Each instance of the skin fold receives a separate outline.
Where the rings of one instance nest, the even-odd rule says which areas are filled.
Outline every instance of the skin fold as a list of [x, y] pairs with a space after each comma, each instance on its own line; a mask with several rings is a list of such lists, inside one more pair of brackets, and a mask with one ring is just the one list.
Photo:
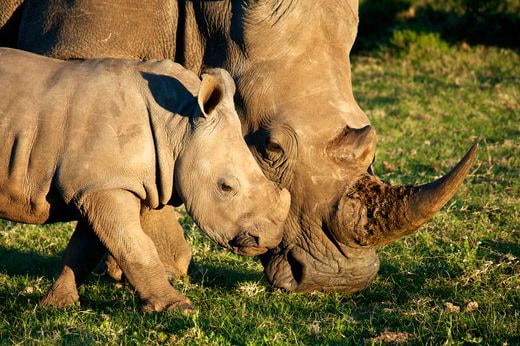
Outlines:
[[[375, 130], [353, 97], [349, 54], [357, 34], [358, 16], [358, 1], [270, 0], [261, 1], [227, 0], [220, 1], [150, 0], [117, 0], [109, 2], [86, 0], [24, 0], [16, 45], [23, 49], [63, 59], [79, 59], [101, 57], [120, 57], [137, 60], [171, 58], [198, 74], [203, 66], [222, 67], [229, 71], [236, 84], [235, 99], [244, 137], [258, 164], [268, 179], [291, 192], [291, 205], [280, 245], [260, 256], [268, 279], [274, 286], [290, 290], [332, 290], [355, 291], [368, 287], [380, 269], [376, 249], [412, 232], [434, 215], [453, 194], [461, 183], [476, 155], [476, 146], [455, 170], [439, 181], [419, 187], [392, 187], [373, 176], [371, 168], [377, 141]], [[156, 222], [144, 231], [150, 234], [167, 234], [152, 228], [165, 226], [166, 222]], [[164, 212], [153, 220], [166, 219], [171, 213]], [[4, 5], [0, 12], [8, 13], [14, 6]], [[160, 257], [165, 261], [177, 261], [166, 254]]]
[[233, 106], [234, 83], [228, 73], [221, 69], [206, 70], [200, 81], [195, 75], [169, 60], [142, 63], [128, 60], [100, 59], [81, 62], [66, 62], [8, 48], [0, 48], [0, 88], [4, 97], [0, 102], [0, 136], [4, 144], [0, 147], [0, 217], [11, 221], [39, 224], [77, 220], [78, 224], [65, 252], [62, 272], [42, 303], [64, 307], [78, 301], [77, 287], [99, 261], [107, 249], [132, 286], [137, 290], [146, 311], [158, 311], [177, 307], [190, 311], [192, 303], [169, 284], [166, 271], [152, 239], [142, 230], [149, 220], [143, 219], [150, 211], [182, 203], [198, 225], [218, 244], [242, 255], [259, 255], [277, 246], [282, 237], [282, 229], [290, 204], [289, 191], [279, 189], [263, 175], [241, 136], [239, 120]]

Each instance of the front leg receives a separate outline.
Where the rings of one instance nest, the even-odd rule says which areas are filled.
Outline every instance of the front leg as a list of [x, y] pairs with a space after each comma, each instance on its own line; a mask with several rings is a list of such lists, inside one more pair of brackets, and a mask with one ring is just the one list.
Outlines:
[[143, 232], [140, 221], [140, 201], [133, 193], [123, 190], [109, 190], [105, 191], [94, 192], [84, 197], [79, 207], [81, 212], [88, 221], [94, 232], [112, 255], [122, 270], [126, 278], [136, 290], [143, 302], [143, 311], [161, 311], [167, 309], [180, 308], [186, 312], [193, 310], [188, 298], [182, 295], [169, 284], [166, 271], [160, 260], [155, 246], [151, 239]]

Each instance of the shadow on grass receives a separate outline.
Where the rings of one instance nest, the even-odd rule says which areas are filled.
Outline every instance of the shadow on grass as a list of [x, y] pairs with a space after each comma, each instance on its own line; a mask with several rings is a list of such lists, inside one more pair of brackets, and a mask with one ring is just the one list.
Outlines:
[[391, 302], [392, 304], [403, 305], [409, 304], [410, 300], [414, 299], [418, 296], [426, 296], [434, 300], [442, 300], [454, 296], [450, 288], [443, 287], [433, 288], [427, 288], [427, 281], [431, 279], [435, 273], [435, 280], [442, 276], [449, 278], [452, 276], [457, 275], [452, 267], [448, 263], [441, 261], [433, 261], [426, 263], [417, 263], [416, 265], [408, 266], [406, 271], [391, 263], [383, 261], [378, 275], [380, 280], [384, 280], [391, 283], [391, 287], [384, 285], [374, 285], [366, 291], [361, 293], [359, 299], [366, 304], [378, 302]]
[[208, 287], [230, 289], [235, 287], [240, 283], [250, 281], [258, 281], [265, 280], [262, 272], [256, 271], [252, 271], [241, 269], [237, 270], [237, 269], [226, 268], [224, 263], [217, 266], [210, 263], [196, 263], [192, 262], [190, 265], [189, 272], [190, 280], [195, 283]]
[[22, 310], [34, 308], [37, 306], [43, 297], [43, 294], [39, 293], [28, 294], [14, 293], [8, 290], [0, 290], [0, 314], [7, 316], [13, 316], [18, 314]]
[[5, 248], [0, 246], [0, 272], [4, 273], [10, 276], [21, 275], [37, 276], [39, 277], [43, 276], [50, 279], [54, 277], [59, 272], [61, 261], [62, 253], [52, 256], [43, 255], [36, 252], [23, 251], [16, 249]]
[[369, 103], [372, 107], [376, 106], [380, 107], [391, 106], [396, 104], [400, 101], [398, 97], [380, 96], [376, 96], [374, 97], [366, 98], [368, 104]]
[[508, 255], [514, 256], [518, 260], [520, 257], [520, 245], [516, 243], [508, 242], [504, 242], [488, 241], [486, 240], [482, 242], [482, 248], [487, 248], [488, 252], [488, 257], [499, 260], [507, 259]]

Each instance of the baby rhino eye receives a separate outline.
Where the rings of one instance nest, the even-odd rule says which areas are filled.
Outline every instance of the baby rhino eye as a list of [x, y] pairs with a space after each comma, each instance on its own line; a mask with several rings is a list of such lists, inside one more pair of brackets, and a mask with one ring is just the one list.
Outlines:
[[233, 188], [231, 186], [224, 182], [223, 181], [220, 185], [221, 190], [227, 192], [229, 192], [233, 190]]
[[238, 189], [239, 184], [237, 179], [233, 177], [229, 177], [231, 178], [222, 178], [218, 180], [218, 186], [219, 190], [227, 194], [236, 193]]

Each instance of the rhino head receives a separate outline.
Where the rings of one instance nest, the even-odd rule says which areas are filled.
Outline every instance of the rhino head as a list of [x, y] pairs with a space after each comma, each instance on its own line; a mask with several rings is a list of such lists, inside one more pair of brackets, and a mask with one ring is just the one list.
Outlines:
[[[285, 226], [283, 239], [279, 246], [261, 257], [268, 280], [275, 286], [290, 290], [337, 290], [356, 291], [367, 287], [375, 277], [379, 268], [379, 260], [376, 251], [379, 247], [393, 242], [413, 232], [434, 215], [454, 194], [466, 175], [477, 153], [477, 145], [473, 146], [459, 164], [445, 176], [434, 182], [421, 186], [391, 186], [373, 175], [371, 165], [374, 159], [376, 146], [376, 132], [372, 126], [351, 127], [350, 123], [362, 120], [362, 113], [346, 113], [346, 119], [335, 109], [329, 109], [331, 113], [323, 113], [327, 108], [326, 99], [314, 105], [302, 98], [305, 107], [294, 115], [282, 117], [263, 124], [254, 132], [246, 136], [250, 148], [267, 177], [291, 192], [292, 204]], [[326, 93], [320, 95], [313, 95], [313, 99], [331, 97]], [[298, 108], [297, 103], [288, 105], [293, 110]], [[346, 123], [341, 129], [336, 124]]]
[[290, 196], [288, 190], [279, 188], [264, 176], [247, 147], [241, 134], [239, 119], [234, 108], [233, 97], [235, 90], [234, 82], [227, 72], [221, 69], [211, 69], [204, 72], [197, 98], [200, 114], [191, 122], [175, 167], [175, 188], [186, 208], [197, 224], [215, 241], [220, 245], [242, 255], [259, 255], [275, 247], [282, 238], [283, 224], [288, 214], [290, 203]]
[[[330, 173], [328, 183], [332, 177], [343, 177], [343, 184], [338, 182], [335, 189], [326, 189], [317, 169], [313, 169], [315, 175], [297, 178], [308, 179], [305, 192], [314, 194], [312, 198], [295, 200], [286, 225], [285, 236], [279, 247], [263, 256], [262, 260], [268, 280], [275, 286], [289, 290], [305, 291], [314, 290], [335, 290], [356, 291], [366, 288], [375, 278], [379, 268], [379, 260], [375, 250], [396, 241], [402, 237], [412, 233], [433, 216], [453, 195], [463, 180], [476, 156], [478, 145], [474, 145], [456, 167], [443, 177], [431, 183], [420, 186], [391, 186], [372, 174], [370, 166], [375, 146], [375, 132], [371, 125], [358, 129], [347, 128], [345, 132], [322, 147], [331, 162], [325, 165], [320, 161], [320, 170], [325, 166]], [[298, 208], [293, 207], [299, 202]]]

